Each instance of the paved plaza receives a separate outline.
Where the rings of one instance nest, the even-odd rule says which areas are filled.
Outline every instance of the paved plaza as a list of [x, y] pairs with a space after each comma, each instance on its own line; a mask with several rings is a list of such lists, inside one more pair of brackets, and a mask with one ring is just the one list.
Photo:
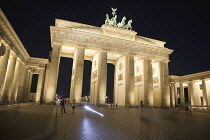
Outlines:
[[105, 116], [103, 116], [81, 107], [77, 107], [73, 115], [70, 105], [66, 105], [67, 113], [61, 114], [61, 106], [44, 105], [46, 106], [27, 103], [22, 104], [12, 105], [9, 106], [3, 105], [0, 106], [0, 136], [2, 140], [48, 140], [46, 139], [53, 140], [189, 140], [205, 140], [210, 139], [210, 113], [207, 111], [193, 111], [187, 115], [184, 111], [169, 110], [163, 109], [145, 109], [142, 116], [139, 109], [135, 108], [118, 108], [114, 107], [108, 108], [103, 108], [92, 106], [88, 106]]

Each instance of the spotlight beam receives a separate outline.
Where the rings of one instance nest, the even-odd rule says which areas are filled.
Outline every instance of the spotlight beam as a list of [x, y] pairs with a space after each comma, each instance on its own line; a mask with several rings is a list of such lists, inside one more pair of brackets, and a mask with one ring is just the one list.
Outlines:
[[84, 107], [84, 108], [93, 112], [97, 114], [98, 114], [103, 117], [104, 115], [94, 110], [87, 106]]

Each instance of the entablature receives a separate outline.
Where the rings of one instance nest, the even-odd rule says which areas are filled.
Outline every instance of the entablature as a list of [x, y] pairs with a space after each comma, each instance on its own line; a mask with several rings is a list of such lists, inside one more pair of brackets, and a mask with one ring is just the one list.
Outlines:
[[170, 82], [173, 82], [171, 81], [176, 82], [183, 82], [192, 81], [205, 79], [209, 79], [210, 77], [210, 71], [206, 71], [204, 72], [203, 72], [192, 74], [181, 76], [175, 76], [173, 75], [169, 76]]
[[49, 59], [38, 58], [30, 57], [28, 61], [26, 63], [27, 66], [32, 67], [45, 67], [46, 63], [47, 65], [49, 61], [47, 60]]
[[86, 32], [81, 31], [77, 29], [69, 28], [61, 28], [52, 26], [50, 27], [51, 33], [51, 40], [52, 44], [54, 43], [58, 43], [67, 45], [71, 46], [71, 45], [75, 46], [79, 46], [86, 47], [97, 50], [106, 50], [111, 52], [120, 53], [125, 53], [135, 55], [139, 55], [148, 56], [155, 59], [157, 58], [162, 59], [168, 60], [169, 59], [169, 55], [174, 51], [167, 48], [159, 47], [158, 47], [154, 45], [142, 43], [137, 41], [126, 40], [103, 35], [104, 34], [97, 34]]
[[30, 57], [26, 50], [25, 49], [22, 43], [18, 37], [14, 30], [10, 24], [8, 20], [1, 9], [0, 10], [0, 27], [1, 37], [2, 35], [1, 39], [1, 43], [5, 43], [4, 44], [9, 46], [17, 55], [23, 62], [26, 62], [29, 58]]

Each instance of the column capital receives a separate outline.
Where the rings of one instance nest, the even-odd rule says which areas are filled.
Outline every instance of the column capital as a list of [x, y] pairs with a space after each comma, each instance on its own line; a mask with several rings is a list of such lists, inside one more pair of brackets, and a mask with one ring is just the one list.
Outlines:
[[101, 50], [97, 52], [103, 52], [107, 53], [109, 51], [105, 50]]
[[20, 62], [22, 62], [22, 60], [18, 57], [17, 56], [17, 61]]
[[205, 78], [201, 78], [203, 79], [199, 79], [202, 81], [206, 81]]
[[189, 83], [193, 83], [195, 81], [193, 80], [189, 80]]
[[161, 60], [161, 62], [164, 62], [169, 63], [170, 61], [171, 60], [167, 60], [163, 59], [165, 60]]
[[52, 48], [56, 47], [60, 47], [63, 46], [59, 43], [54, 43], [50, 46], [52, 46]]
[[42, 70], [46, 69], [44, 68], [46, 67], [40, 67], [37, 69]]
[[11, 51], [10, 56], [11, 57], [17, 57], [17, 55], [13, 52], [15, 51]]
[[142, 57], [143, 60], [151, 60], [152, 62], [152, 58], [150, 57]]

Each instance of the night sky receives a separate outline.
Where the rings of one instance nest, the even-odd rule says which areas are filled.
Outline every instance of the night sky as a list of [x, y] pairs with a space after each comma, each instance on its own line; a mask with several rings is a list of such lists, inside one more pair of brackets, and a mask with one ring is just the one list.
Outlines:
[[[210, 57], [209, 53], [210, 49], [210, 5], [208, 4], [208, 0], [195, 1], [171, 0], [164, 0], [160, 1], [156, 0], [151, 1], [131, 0], [120, 1], [108, 0], [99, 1], [65, 0], [53, 1], [43, 0], [41, 1], [37, 0], [33, 2], [30, 0], [0, 0], [0, 7], [7, 17], [31, 57], [48, 58], [49, 52], [51, 51], [50, 36], [50, 31], [49, 29], [50, 25], [55, 25], [55, 18], [67, 20], [76, 22], [100, 27], [104, 22], [106, 12], [111, 16], [111, 7], [117, 8], [118, 22], [121, 21], [122, 17], [126, 16], [127, 20], [132, 19], [133, 21], [132, 26], [134, 31], [138, 32], [138, 35], [167, 42], [164, 46], [175, 51], [170, 55], [169, 70], [170, 75], [176, 75], [180, 76], [210, 70]], [[57, 92], [60, 94], [69, 94], [69, 84], [71, 78], [72, 60], [73, 59], [61, 58], [61, 64], [60, 66], [58, 88]], [[84, 79], [83, 95], [89, 95], [89, 80], [91, 68], [91, 62], [85, 61], [85, 77], [89, 77]], [[108, 85], [112, 90], [113, 75], [110, 74], [108, 78]], [[114, 73], [114, 65], [108, 65], [108, 73]]]

